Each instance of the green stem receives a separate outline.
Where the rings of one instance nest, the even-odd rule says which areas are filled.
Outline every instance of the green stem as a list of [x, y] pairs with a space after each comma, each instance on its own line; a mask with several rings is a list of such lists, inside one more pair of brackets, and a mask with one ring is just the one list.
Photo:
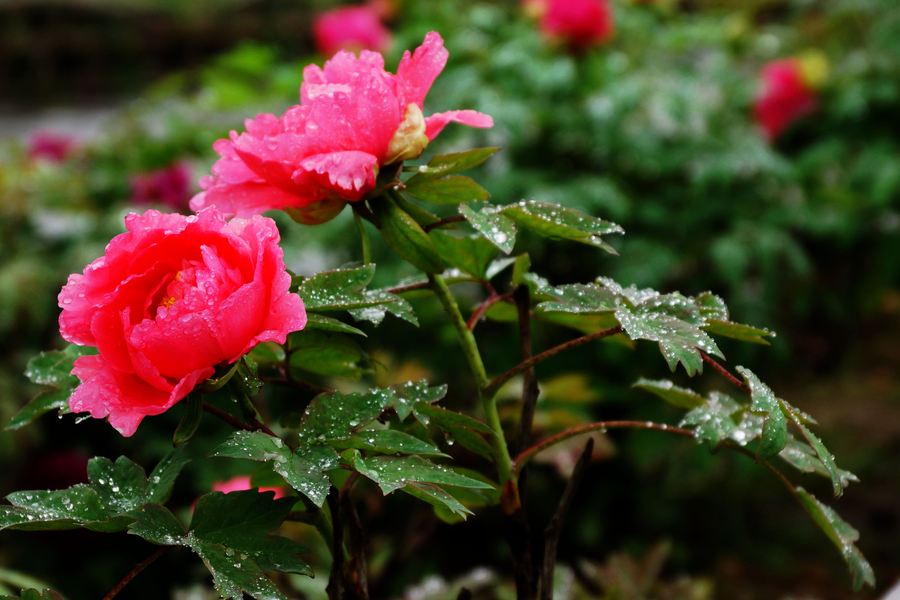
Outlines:
[[440, 274], [429, 274], [429, 280], [435, 293], [449, 317], [457, 333], [464, 354], [475, 379], [487, 423], [494, 432], [494, 448], [495, 460], [501, 484], [507, 483], [512, 475], [512, 464], [496, 405], [496, 397], [492, 394], [483, 394], [482, 389], [488, 384], [488, 379], [476, 341], [472, 331], [468, 328], [456, 302], [449, 289], [446, 282]]
[[354, 211], [354, 218], [359, 233], [361, 246], [363, 264], [369, 264], [372, 262], [371, 247], [369, 236], [364, 223], [363, 219], [358, 212]]

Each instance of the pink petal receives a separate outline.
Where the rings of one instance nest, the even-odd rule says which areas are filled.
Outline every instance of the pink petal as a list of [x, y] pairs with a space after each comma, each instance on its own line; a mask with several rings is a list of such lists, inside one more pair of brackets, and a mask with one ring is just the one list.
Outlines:
[[426, 127], [426, 135], [429, 140], [433, 140], [438, 135], [439, 135], [447, 124], [454, 122], [477, 128], [489, 128], [493, 126], [493, 119], [488, 115], [472, 110], [456, 110], [433, 114], [425, 119]]
[[436, 32], [431, 31], [426, 35], [422, 44], [410, 55], [409, 51], [405, 52], [398, 67], [397, 76], [398, 92], [402, 106], [415, 102], [422, 109], [424, 100], [434, 81], [444, 68], [449, 57], [449, 53], [444, 46], [441, 36]]
[[323, 198], [327, 197], [329, 190], [336, 188], [347, 200], [358, 200], [374, 188], [379, 164], [378, 158], [374, 155], [358, 151], [343, 151], [324, 154], [319, 154], [308, 157], [301, 161], [293, 176], [294, 181], [299, 185], [306, 187], [318, 187], [322, 190]]
[[213, 206], [224, 214], [248, 217], [269, 210], [295, 206], [306, 206], [317, 199], [293, 194], [264, 182], [260, 181], [232, 185], [224, 184], [214, 186], [194, 196], [190, 202], [191, 210], [198, 211]]

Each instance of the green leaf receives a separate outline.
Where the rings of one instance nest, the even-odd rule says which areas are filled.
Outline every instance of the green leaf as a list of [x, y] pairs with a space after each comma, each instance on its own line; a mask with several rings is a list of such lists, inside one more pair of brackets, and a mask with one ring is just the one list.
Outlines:
[[401, 489], [406, 493], [433, 506], [438, 517], [447, 522], [452, 523], [464, 521], [468, 515], [474, 514], [456, 498], [445, 489], [437, 485], [417, 482], [408, 484]]
[[484, 482], [461, 474], [448, 467], [434, 463], [418, 456], [397, 457], [383, 456], [364, 458], [356, 451], [353, 455], [353, 464], [357, 471], [378, 484], [384, 494], [389, 494], [409, 484], [422, 483], [440, 485], [449, 485], [467, 488], [486, 489], [492, 489], [491, 485]]
[[310, 329], [296, 333], [291, 336], [292, 347], [288, 367], [293, 371], [303, 371], [325, 376], [359, 378], [366, 372], [365, 364], [367, 359], [366, 353], [355, 340], [345, 335]]
[[717, 446], [723, 441], [730, 438], [739, 427], [734, 417], [742, 411], [741, 405], [727, 395], [717, 392], [712, 392], [707, 400], [701, 405], [688, 412], [682, 419], [679, 425], [683, 427], [693, 427], [695, 439], [709, 443], [713, 447]]
[[50, 411], [55, 410], [61, 415], [69, 412], [68, 399], [79, 383], [78, 378], [71, 374], [74, 362], [78, 357], [96, 354], [96, 348], [70, 345], [63, 350], [43, 352], [29, 360], [25, 372], [26, 377], [34, 384], [52, 386], [53, 389], [41, 392], [17, 412], [10, 420], [6, 428], [12, 430], [18, 429], [32, 422]]
[[680, 387], [667, 380], [652, 380], [641, 378], [631, 386], [651, 393], [657, 396], [673, 406], [686, 409], [693, 409], [702, 406], [705, 402], [704, 398], [692, 390]]
[[480, 147], [461, 152], [444, 154], [433, 157], [426, 165], [419, 166], [416, 170], [416, 175], [411, 179], [434, 177], [465, 171], [480, 165], [501, 149], [497, 147]]
[[860, 551], [854, 544], [859, 538], [859, 533], [842, 519], [836, 512], [800, 487], [796, 487], [796, 491], [798, 500], [814, 521], [839, 550], [848, 566], [853, 580], [853, 588], [858, 591], [864, 584], [874, 588], [875, 584], [874, 571]]
[[617, 306], [617, 296], [607, 288], [595, 283], [589, 284], [568, 284], [555, 287], [545, 287], [540, 289], [541, 296], [552, 298], [538, 304], [535, 310], [535, 314], [544, 314], [552, 312], [560, 312], [578, 314], [596, 314], [614, 311]]
[[500, 214], [495, 207], [488, 207], [478, 211], [471, 208], [464, 204], [458, 207], [459, 212], [475, 230], [508, 255], [514, 248], [517, 228], [515, 222]]
[[586, 214], [578, 210], [553, 203], [525, 200], [503, 207], [500, 211], [504, 216], [544, 237], [574, 241], [597, 247], [613, 254], [617, 252], [602, 239], [604, 235], [625, 233], [620, 226]]
[[[250, 352], [249, 356], [255, 363], [263, 365], [280, 364], [284, 362], [286, 356], [284, 346], [274, 342], [264, 342], [256, 345]], [[308, 320], [307, 327], [309, 327], [313, 317], [326, 318], [316, 314], [308, 314]]]
[[196, 432], [199, 426], [202, 415], [202, 400], [201, 395], [197, 393], [193, 393], [188, 396], [184, 403], [184, 412], [180, 421], [173, 435], [173, 446], [179, 446], [190, 440]]
[[270, 570], [312, 576], [312, 568], [298, 556], [306, 549], [291, 540], [269, 533], [281, 525], [296, 501], [292, 498], [273, 499], [274, 493], [251, 490], [226, 494], [216, 492], [204, 495], [198, 500], [190, 527], [187, 532], [175, 516], [164, 507], [157, 505], [147, 506], [137, 514], [129, 532], [161, 545], [183, 546], [191, 549], [201, 558], [211, 573], [217, 590], [221, 596], [235, 600], [242, 600], [244, 593], [261, 600], [287, 598], [264, 573]]
[[415, 325], [418, 324], [412, 308], [404, 298], [384, 290], [365, 290], [375, 274], [375, 264], [368, 264], [364, 266], [345, 268], [319, 273], [302, 281], [298, 288], [298, 292], [304, 302], [308, 312], [349, 311], [355, 318], [368, 320], [377, 325], [383, 318], [386, 311]]
[[834, 495], [838, 497], [842, 495], [844, 489], [849, 482], [845, 476], [845, 472], [837, 467], [834, 456], [830, 453], [821, 440], [806, 427], [800, 414], [795, 408], [783, 400], [779, 400], [782, 411], [794, 424], [808, 444], [812, 448], [821, 464], [825, 469], [832, 482]]
[[447, 394], [447, 385], [431, 386], [425, 379], [416, 381], [408, 381], [391, 387], [395, 395], [390, 405], [395, 411], [402, 422], [413, 412], [417, 404], [435, 404]]
[[148, 480], [142, 468], [125, 457], [120, 457], [114, 462], [102, 457], [93, 458], [88, 464], [89, 484], [78, 484], [64, 490], [39, 490], [14, 492], [6, 496], [12, 506], [0, 506], [0, 529], [10, 528], [28, 530], [67, 529], [82, 527], [96, 531], [109, 532], [124, 530], [134, 518], [132, 514], [146, 504], [162, 502], [168, 497], [175, 479], [187, 461], [177, 449], [161, 461]]
[[406, 433], [395, 430], [386, 429], [384, 430], [368, 430], [359, 432], [349, 437], [334, 443], [336, 447], [343, 449], [350, 448], [385, 454], [412, 454], [426, 456], [447, 456], [432, 444]]
[[213, 451], [213, 456], [236, 458], [269, 463], [275, 471], [293, 488], [308, 498], [317, 506], [322, 507], [330, 487], [330, 481], [326, 473], [339, 466], [338, 456], [334, 449], [322, 446], [303, 446], [292, 452], [280, 438], [273, 437], [261, 432], [238, 431]]
[[697, 295], [693, 299], [695, 304], [699, 310], [702, 317], [707, 320], [729, 321], [729, 313], [726, 304], [722, 298], [708, 291]]
[[[791, 437], [784, 448], [779, 454], [780, 458], [796, 469], [802, 472], [816, 474], [829, 478], [833, 477], [832, 473], [822, 462], [813, 448], [806, 443]], [[858, 478], [851, 472], [841, 469], [837, 469], [837, 475], [841, 488], [847, 488], [851, 482], [858, 482]]]
[[461, 175], [447, 175], [440, 177], [413, 177], [406, 182], [404, 192], [422, 200], [436, 204], [458, 204], [476, 201], [487, 201], [490, 197], [489, 192], [469, 177]]
[[431, 239], [414, 218], [401, 208], [390, 198], [385, 198], [374, 206], [374, 212], [379, 224], [383, 240], [392, 249], [402, 258], [422, 271], [429, 273], [440, 273], [444, 268], [441, 258]]
[[394, 404], [397, 395], [390, 389], [375, 388], [363, 393], [349, 393], [331, 392], [318, 395], [310, 403], [301, 419], [298, 433], [301, 443], [305, 445], [321, 444], [326, 441], [346, 438], [373, 422], [387, 407]]
[[785, 447], [788, 437], [787, 420], [779, 402], [772, 391], [750, 370], [740, 366], [736, 369], [744, 378], [751, 390], [751, 400], [750, 411], [764, 418], [761, 442], [757, 452], [764, 457], [768, 457], [776, 455]]
[[310, 329], [338, 333], [342, 333], [367, 337], [367, 335], [361, 330], [345, 323], [337, 319], [314, 313], [308, 313], [307, 319], [306, 329]]
[[443, 260], [451, 266], [459, 269], [477, 278], [482, 279], [486, 277], [487, 270], [493, 258], [496, 254], [496, 249], [493, 244], [479, 235], [459, 236], [435, 229], [429, 234]]
[[463, 447], [489, 460], [493, 460], [493, 450], [491, 444], [484, 438], [485, 434], [492, 436], [494, 432], [486, 424], [472, 417], [433, 405], [425, 403], [415, 404], [414, 413], [416, 417], [423, 425], [432, 427], [443, 433], [449, 443], [458, 443]]
[[713, 319], [708, 319], [704, 328], [708, 332], [712, 334], [739, 340], [741, 341], [763, 345], [770, 345], [766, 337], [774, 337], [775, 333], [769, 330], [738, 323]]

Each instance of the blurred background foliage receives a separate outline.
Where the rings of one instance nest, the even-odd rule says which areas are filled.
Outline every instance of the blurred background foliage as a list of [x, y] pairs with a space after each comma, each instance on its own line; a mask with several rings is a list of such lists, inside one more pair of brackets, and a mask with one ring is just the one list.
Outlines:
[[[894, 0], [615, 1], [615, 39], [579, 55], [547, 42], [516, 1], [393, 2], [391, 66], [430, 29], [443, 33], [451, 60], [429, 97], [431, 111], [468, 106], [495, 116], [492, 131], [450, 130], [436, 145], [441, 152], [489, 144], [504, 149], [475, 175], [500, 204], [527, 198], [555, 200], [617, 222], [626, 229], [615, 258], [527, 239], [524, 248], [552, 283], [609, 275], [623, 282], [694, 294], [708, 289], [725, 297], [736, 320], [770, 327], [780, 334], [770, 349], [723, 348], [731, 361], [764, 373], [780, 394], [819, 417], [826, 442], [864, 482], [850, 489], [838, 508], [862, 533], [862, 543], [885, 589], [899, 576], [900, 344], [900, 8]], [[29, 356], [58, 344], [56, 294], [70, 272], [80, 271], [121, 228], [121, 215], [146, 205], [182, 208], [213, 160], [211, 143], [258, 112], [280, 112], [296, 100], [303, 65], [314, 60], [309, 19], [332, 2], [249, 1], [85, 0], [74, 2], [27, 1], [0, 5], [0, 134], [5, 134], [0, 167], [0, 415], [5, 422], [36, 392], [21, 374]], [[750, 460], [719, 456], [680, 441], [638, 432], [611, 436], [598, 446], [588, 481], [576, 501], [563, 541], [560, 598], [592, 597], [602, 588], [608, 598], [850, 598], [842, 568], [820, 535]], [[485, 597], [510, 597], [495, 581], [506, 561], [497, 522], [445, 525], [413, 502], [374, 495], [367, 506], [375, 597], [448, 598], [463, 584]], [[124, 441], [102, 422], [47, 419], [27, 430], [0, 432], [0, 492], [31, 487], [60, 487], [81, 479], [87, 456], [126, 453], [147, 466], [164, 453], [179, 415], [177, 411], [148, 421], [136, 439]], [[676, 419], [675, 413], [629, 389], [636, 377], [667, 375], [654, 350], [597, 346], [547, 364], [537, 424], [547, 432], [588, 417]], [[0, 586], [16, 587], [5, 567], [37, 576], [76, 598], [96, 598], [148, 550], [139, 540], [123, 538], [114, 549], [96, 533], [2, 534]], [[751, 106], [763, 64], [812, 50], [827, 58], [829, 74], [815, 111], [770, 144], [753, 121]], [[390, 320], [366, 343], [378, 381], [388, 383], [424, 375], [439, 383], [464, 370], [462, 359], [420, 344], [407, 324]], [[348, 213], [318, 228], [282, 222], [288, 268], [305, 275], [358, 258], [358, 245]], [[169, 556], [132, 593], [134, 598], [205, 597], [190, 585], [198, 571]], [[573, 457], [561, 451], [532, 475], [532, 510], [539, 519], [549, 517]], [[489, 370], [501, 370], [516, 360], [507, 325], [486, 322], [479, 329]], [[27, 146], [35, 130], [50, 127], [74, 134], [74, 148], [62, 162], [36, 158]], [[190, 468], [176, 490], [185, 504], [229, 474], [226, 462]], [[377, 283], [390, 285], [409, 273], [383, 249], [376, 249]], [[164, 172], [174, 164], [191, 169], [191, 189], [172, 189]], [[446, 326], [430, 302], [414, 301], [424, 328]], [[45, 550], [56, 543], [80, 549], [78, 560]], [[559, 333], [537, 329], [538, 348], [562, 340]], [[469, 401], [451, 380], [451, 403]], [[226, 431], [204, 421], [212, 441]], [[137, 177], [155, 181], [138, 194]]]

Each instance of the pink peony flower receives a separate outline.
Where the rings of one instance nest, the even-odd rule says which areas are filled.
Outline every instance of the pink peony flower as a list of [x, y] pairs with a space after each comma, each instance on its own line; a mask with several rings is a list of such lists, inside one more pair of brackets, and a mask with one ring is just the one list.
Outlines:
[[611, 39], [614, 34], [614, 19], [612, 6], [609, 0], [524, 0], [525, 8], [528, 13], [539, 17], [541, 30], [550, 38], [562, 40], [573, 49], [581, 51]]
[[322, 13], [316, 17], [313, 26], [314, 39], [319, 53], [330, 56], [341, 50], [358, 51], [362, 50], [385, 51], [390, 45], [391, 35], [381, 22], [378, 12], [371, 6], [349, 6], [335, 9]]
[[191, 169], [185, 162], [176, 162], [162, 169], [135, 175], [131, 178], [132, 195], [131, 200], [134, 204], [161, 204], [177, 211], [186, 209], [191, 196]]
[[762, 88], [754, 103], [754, 114], [767, 139], [771, 141], [778, 137], [792, 123], [814, 111], [817, 105], [817, 94], [804, 78], [801, 61], [796, 59], [783, 59], [772, 62], [765, 66], [762, 72]]
[[422, 114], [423, 102], [433, 82], [445, 66], [448, 54], [439, 35], [431, 31], [413, 54], [405, 53], [395, 75], [384, 71], [383, 56], [364, 50], [358, 58], [349, 52], [339, 52], [321, 68], [312, 64], [306, 67], [300, 93], [301, 103], [288, 109], [282, 117], [265, 113], [246, 121], [246, 131], [217, 141], [214, 147], [221, 157], [212, 167], [212, 175], [201, 180], [203, 191], [191, 200], [191, 208], [198, 210], [212, 205], [229, 214], [250, 215], [270, 209], [286, 209], [301, 222], [321, 222], [336, 215], [346, 202], [358, 201], [374, 189], [377, 174], [382, 166], [417, 157], [448, 123], [457, 122], [474, 127], [490, 127], [494, 123], [489, 116], [470, 110], [457, 110], [435, 114], [426, 118]]
[[[213, 491], [228, 493], [253, 489], [250, 476], [236, 476], [228, 480], [214, 483], [212, 487]], [[259, 487], [257, 491], [264, 492], [273, 491], [275, 494], [274, 498], [277, 499], [286, 496], [285, 488], [279, 487]]]
[[76, 143], [74, 138], [68, 135], [49, 131], [41, 131], [34, 134], [30, 139], [27, 152], [29, 158], [33, 160], [44, 160], [50, 162], [63, 162], [69, 157], [76, 147]]
[[104, 255], [87, 266], [82, 274], [71, 274], [58, 299], [62, 311], [59, 318], [61, 337], [75, 344], [96, 346], [100, 354], [77, 358], [72, 372], [82, 381], [68, 401], [72, 412], [88, 412], [95, 418], [109, 417], [109, 423], [124, 436], [131, 436], [145, 416], [161, 414], [187, 395], [196, 385], [212, 375], [217, 363], [233, 363], [257, 344], [264, 341], [284, 342], [287, 334], [305, 327], [306, 316], [301, 298], [289, 292], [290, 276], [285, 270], [277, 227], [271, 219], [260, 217], [227, 221], [217, 210], [210, 209], [193, 216], [166, 214], [153, 210], [125, 217], [126, 232], [111, 239]]

